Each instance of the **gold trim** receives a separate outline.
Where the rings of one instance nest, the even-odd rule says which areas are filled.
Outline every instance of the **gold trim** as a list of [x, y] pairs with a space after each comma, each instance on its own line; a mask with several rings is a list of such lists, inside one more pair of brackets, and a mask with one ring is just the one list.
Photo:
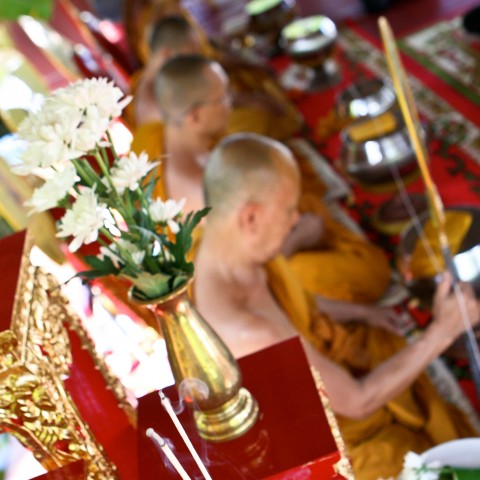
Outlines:
[[0, 333], [0, 428], [13, 434], [23, 445], [32, 450], [35, 457], [48, 471], [81, 459], [86, 461], [89, 480], [115, 480], [119, 478], [116, 467], [107, 457], [102, 447], [95, 439], [89, 427], [82, 419], [63, 381], [68, 374], [72, 360], [67, 326], [79, 335], [82, 344], [90, 353], [123, 408], [128, 403], [118, 381], [108, 371], [106, 366], [95, 353], [93, 344], [81, 326], [80, 319], [70, 311], [67, 301], [54, 278], [37, 267], [31, 265], [29, 257], [33, 243], [31, 235], [27, 234], [21, 261], [10, 329]]
[[355, 480], [353, 469], [347, 452], [347, 448], [340, 431], [337, 420], [330, 404], [330, 401], [320, 374], [312, 365], [311, 367], [311, 371], [319, 395], [332, 433], [336, 444], [341, 456], [341, 458], [335, 466], [336, 472], [348, 480]]

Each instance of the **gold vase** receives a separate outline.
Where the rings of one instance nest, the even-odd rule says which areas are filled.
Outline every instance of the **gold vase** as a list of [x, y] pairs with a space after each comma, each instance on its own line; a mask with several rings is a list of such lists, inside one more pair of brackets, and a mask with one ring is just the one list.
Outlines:
[[154, 313], [165, 340], [170, 364], [179, 394], [193, 407], [195, 423], [199, 434], [202, 438], [214, 442], [220, 442], [232, 440], [246, 433], [256, 422], [259, 412], [258, 404], [249, 391], [241, 386], [242, 380], [238, 364], [225, 344], [194, 307], [188, 295], [188, 284], [184, 284], [176, 290], [155, 300], [146, 301], [135, 299], [135, 290], [131, 289], [131, 297], [134, 301], [144, 304]]

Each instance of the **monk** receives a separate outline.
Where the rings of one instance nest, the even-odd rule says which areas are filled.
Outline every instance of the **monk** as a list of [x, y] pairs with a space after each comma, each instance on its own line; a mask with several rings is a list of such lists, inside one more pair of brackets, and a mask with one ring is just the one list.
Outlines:
[[[373, 320], [367, 317], [361, 322], [334, 323], [329, 314], [329, 306], [304, 292], [284, 258], [277, 255], [286, 237], [299, 218], [300, 179], [297, 166], [289, 150], [274, 140], [250, 134], [227, 137], [216, 147], [206, 168], [205, 177], [206, 202], [211, 207], [196, 258], [196, 279], [194, 287], [194, 298], [199, 310], [236, 356], [240, 357], [299, 334], [311, 365], [320, 373], [347, 447], [357, 480], [375, 480], [397, 475], [401, 471], [404, 454], [409, 451], [421, 452], [436, 444], [475, 434], [468, 422], [456, 409], [442, 400], [424, 372], [429, 363], [445, 350], [463, 331], [464, 327], [457, 298], [451, 291], [451, 282], [447, 274], [437, 290], [433, 307], [433, 322], [408, 346], [403, 338], [369, 324]], [[473, 324], [479, 324], [480, 309], [470, 287], [461, 285], [468, 314]]]
[[211, 45], [191, 16], [177, 15], [162, 16], [152, 26], [150, 37], [150, 55], [143, 71], [133, 81], [132, 89], [135, 105], [133, 118], [128, 119], [133, 128], [138, 128], [159, 118], [152, 118], [152, 112], [155, 106], [152, 84], [153, 73], [172, 55], [184, 53], [198, 53], [218, 61], [226, 72], [229, 78], [233, 107], [228, 126], [228, 132], [253, 131], [281, 139], [288, 139], [302, 128], [303, 121], [295, 106], [287, 99], [283, 91], [273, 78], [261, 67], [236, 57], [222, 50], [216, 49]]
[[186, 198], [185, 212], [202, 209], [204, 205], [202, 185], [204, 168], [212, 148], [225, 134], [231, 107], [231, 100], [228, 84], [228, 79], [223, 69], [218, 63], [199, 55], [183, 55], [171, 59], [162, 67], [155, 81], [156, 98], [161, 108], [163, 123], [152, 127], [158, 134], [150, 135], [146, 128], [142, 130], [147, 134], [134, 136], [132, 149], [137, 152], [145, 150], [151, 159], [158, 158], [162, 160], [159, 176], [154, 195], [163, 198]]
[[132, 89], [134, 93], [127, 122], [135, 129], [145, 125], [163, 121], [154, 93], [154, 83], [157, 72], [165, 62], [174, 56], [199, 52], [201, 48], [201, 39], [197, 33], [181, 15], [169, 15], [162, 18], [155, 24], [150, 37], [150, 50], [154, 53], [143, 69], [135, 74], [132, 80]]
[[[220, 138], [225, 135], [230, 111], [229, 81], [223, 69], [218, 63], [198, 55], [184, 55], [169, 60], [159, 71], [155, 81], [157, 103], [163, 113], [163, 123], [146, 125], [135, 134], [132, 149], [138, 153], [145, 149], [151, 158], [162, 158], [162, 169], [155, 194], [163, 198], [187, 198], [186, 209], [197, 210], [204, 207], [202, 180], [204, 166], [211, 149]], [[361, 304], [373, 304], [381, 297], [389, 283], [391, 271], [385, 255], [381, 249], [364, 239], [333, 219], [325, 207], [318, 192], [321, 186], [311, 178], [314, 174], [305, 167], [306, 159], [297, 159], [302, 171], [302, 184], [301, 219], [285, 242], [283, 253], [288, 257], [306, 289], [330, 299]]]

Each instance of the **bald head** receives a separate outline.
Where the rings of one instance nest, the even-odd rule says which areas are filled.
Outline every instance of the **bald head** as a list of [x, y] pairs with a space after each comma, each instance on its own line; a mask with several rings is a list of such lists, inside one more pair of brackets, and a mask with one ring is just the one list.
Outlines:
[[163, 17], [153, 25], [149, 45], [152, 53], [162, 48], [178, 49], [180, 45], [184, 45], [190, 42], [194, 34], [193, 29], [185, 18], [180, 15], [170, 15]]
[[212, 209], [211, 216], [221, 216], [227, 213], [240, 204], [251, 201], [260, 201], [267, 197], [270, 191], [281, 182], [291, 180], [298, 183], [300, 177], [297, 165], [289, 149], [279, 142], [264, 136], [252, 133], [239, 133], [224, 138], [213, 151], [206, 167], [204, 179], [206, 202]]
[[224, 75], [222, 67], [217, 63], [201, 55], [195, 54], [175, 56], [164, 64], [158, 73], [154, 84], [155, 95], [165, 123], [174, 123], [180, 121], [183, 116], [196, 106], [201, 104], [208, 96], [212, 87], [210, 79], [212, 70]]

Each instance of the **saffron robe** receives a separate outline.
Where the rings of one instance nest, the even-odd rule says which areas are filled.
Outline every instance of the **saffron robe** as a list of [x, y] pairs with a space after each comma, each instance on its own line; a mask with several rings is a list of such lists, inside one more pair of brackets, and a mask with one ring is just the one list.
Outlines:
[[[296, 157], [302, 174], [302, 194], [300, 205], [300, 212], [313, 212], [323, 216], [325, 226], [324, 245], [320, 248], [295, 253], [289, 259], [290, 265], [304, 288], [309, 292], [333, 299], [362, 303], [373, 303], [380, 298], [390, 281], [390, 269], [386, 256], [380, 248], [365, 240], [338, 222], [334, 220], [321, 200], [320, 195], [324, 190], [322, 182], [316, 178], [312, 168], [304, 157]], [[132, 150], [138, 153], [145, 150], [151, 159], [161, 160], [164, 155], [163, 127], [161, 122], [154, 122], [140, 126], [134, 136]], [[161, 177], [161, 164], [159, 170], [160, 178], [155, 187], [154, 195], [163, 199], [169, 198], [169, 193]]]
[[[460, 411], [442, 399], [426, 374], [421, 374], [412, 386], [372, 414], [360, 421], [337, 416], [338, 423], [350, 457], [357, 480], [376, 480], [380, 478], [396, 477], [402, 469], [403, 457], [407, 451], [421, 452], [437, 444], [463, 437], [476, 436], [477, 434]], [[285, 311], [295, 328], [322, 354], [349, 371], [354, 377], [360, 377], [405, 346], [405, 340], [384, 330], [357, 323], [340, 325], [318, 311], [312, 298], [304, 291], [283, 257], [278, 257], [266, 266], [270, 287], [277, 301]]]
[[[234, 102], [229, 122], [228, 133], [233, 133], [247, 131], [264, 135], [280, 140], [286, 140], [299, 132], [303, 124], [303, 119], [296, 107], [270, 73], [261, 66], [254, 64], [250, 64], [240, 59], [234, 57], [211, 44], [206, 34], [198, 22], [188, 10], [180, 6], [177, 0], [164, 0], [160, 1], [146, 2], [142, 12], [138, 17], [138, 22], [130, 31], [135, 50], [140, 59], [145, 64], [151, 55], [144, 35], [153, 22], [174, 11], [183, 15], [196, 33], [200, 41], [200, 53], [219, 62], [227, 73], [233, 97], [241, 100]], [[131, 82], [132, 106], [127, 107], [126, 119], [132, 129], [136, 128], [133, 112], [133, 104], [135, 100], [135, 91], [139, 76], [142, 72], [135, 72]], [[272, 110], [268, 107], [270, 103], [276, 107]]]

